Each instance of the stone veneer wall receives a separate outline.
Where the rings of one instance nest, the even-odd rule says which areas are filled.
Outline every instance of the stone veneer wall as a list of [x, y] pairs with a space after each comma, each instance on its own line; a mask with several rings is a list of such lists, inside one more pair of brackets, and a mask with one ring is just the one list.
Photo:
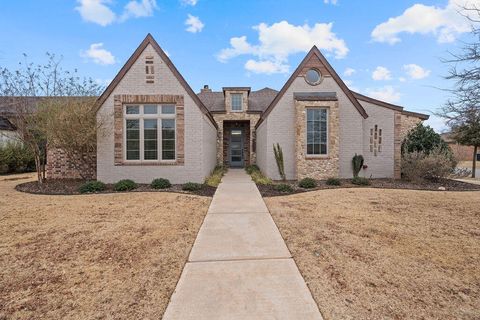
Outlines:
[[84, 160], [79, 160], [81, 159], [78, 153], [73, 160], [61, 149], [57, 148], [47, 148], [47, 155], [46, 174], [48, 179], [86, 179], [91, 180], [96, 179], [96, 153], [95, 149], [88, 157], [86, 154], [81, 155]]
[[[295, 151], [296, 155], [297, 175], [298, 180], [308, 177], [316, 179], [325, 179], [339, 176], [339, 147], [340, 143], [339, 138], [339, 105], [337, 101], [295, 101], [296, 121], [296, 142]], [[328, 141], [327, 150], [328, 154], [324, 156], [310, 156], [306, 155], [306, 109], [310, 107], [315, 108], [315, 107], [328, 108]]]
[[[256, 162], [256, 153], [253, 148], [253, 145], [255, 137], [255, 127], [260, 117], [260, 113], [250, 113], [248, 110], [248, 96], [247, 91], [235, 90], [229, 90], [225, 92], [225, 112], [214, 113], [213, 116], [218, 126], [217, 141], [217, 164], [225, 164], [225, 155], [226, 157], [224, 142], [225, 137], [224, 133], [224, 121], [250, 121], [249, 132], [245, 136], [245, 141], [248, 135], [249, 137], [249, 149], [244, 158], [249, 158], [249, 162], [245, 163], [248, 165]], [[231, 99], [230, 94], [235, 93], [243, 94], [242, 103], [242, 112], [232, 112], [231, 107]]]
[[401, 113], [400, 111], [395, 111], [394, 126], [395, 137], [394, 144], [394, 175], [395, 179], [401, 179], [401, 147], [402, 143], [409, 131], [415, 127], [419, 123], [423, 121], [420, 118], [406, 115]]

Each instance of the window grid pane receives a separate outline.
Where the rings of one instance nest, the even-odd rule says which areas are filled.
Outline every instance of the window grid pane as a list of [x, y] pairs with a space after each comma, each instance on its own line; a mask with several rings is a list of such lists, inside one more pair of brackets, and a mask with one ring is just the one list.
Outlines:
[[312, 155], [327, 155], [327, 122], [328, 124], [327, 115], [327, 109], [316, 109], [308, 108], [307, 111], [307, 154]]
[[162, 119], [162, 160], [175, 160], [175, 119]]
[[157, 119], [145, 119], [144, 122], [144, 160], [158, 160], [158, 123]]
[[126, 160], [140, 160], [140, 132], [139, 119], [127, 119], [126, 122], [126, 131], [127, 135], [126, 146]]
[[242, 109], [242, 94], [231, 94], [232, 111], [241, 111]]

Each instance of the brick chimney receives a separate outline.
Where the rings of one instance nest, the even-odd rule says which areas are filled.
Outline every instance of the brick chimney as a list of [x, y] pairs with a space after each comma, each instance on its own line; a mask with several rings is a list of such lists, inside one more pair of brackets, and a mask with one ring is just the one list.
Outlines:
[[203, 89], [201, 89], [202, 94], [204, 92], [212, 92], [212, 91], [209, 87], [208, 85], [204, 85]]

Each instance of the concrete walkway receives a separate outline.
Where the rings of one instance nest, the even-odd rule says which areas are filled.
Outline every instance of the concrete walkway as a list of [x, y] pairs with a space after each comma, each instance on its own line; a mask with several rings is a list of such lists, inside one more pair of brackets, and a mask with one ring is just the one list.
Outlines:
[[182, 274], [165, 313], [163, 319], [167, 320], [190, 319], [200, 320], [227, 319], [322, 319], [317, 306], [278, 230], [256, 186], [242, 169], [231, 169], [224, 177], [215, 194], [204, 222], [200, 230]]

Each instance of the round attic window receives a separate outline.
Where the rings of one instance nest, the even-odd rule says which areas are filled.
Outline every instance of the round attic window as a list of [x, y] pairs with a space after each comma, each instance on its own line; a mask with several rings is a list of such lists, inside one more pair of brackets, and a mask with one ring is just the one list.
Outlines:
[[321, 75], [319, 71], [318, 70], [311, 68], [313, 69], [310, 69], [306, 72], [305, 77], [306, 82], [311, 85], [318, 85], [321, 81]]

